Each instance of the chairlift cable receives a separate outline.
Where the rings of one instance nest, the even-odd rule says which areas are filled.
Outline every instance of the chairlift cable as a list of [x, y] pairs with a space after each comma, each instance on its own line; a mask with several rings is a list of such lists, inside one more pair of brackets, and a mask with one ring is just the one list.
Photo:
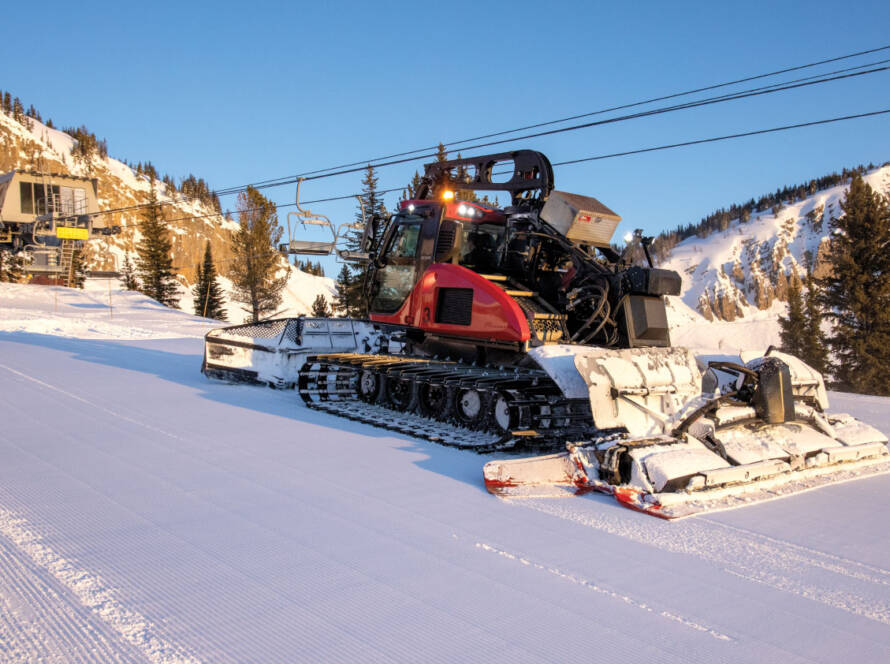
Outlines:
[[[890, 44], [880, 47], [801, 65], [689, 90], [621, 105], [606, 108], [553, 120], [527, 125], [509, 130], [499, 131], [470, 138], [452, 141], [442, 144], [447, 147], [542, 127], [610, 112], [632, 108], [656, 102], [677, 98], [792, 72], [853, 58], [890, 49]], [[438, 145], [369, 159], [366, 159], [327, 168], [304, 172], [293, 176], [287, 176], [260, 181], [250, 186], [273, 184], [282, 180], [303, 177], [340, 169], [418, 153], [436, 150]], [[237, 191], [245, 187], [229, 187], [218, 190], [217, 193]], [[857, 67], [840, 70], [819, 76], [847, 71], [871, 65], [861, 65]]]
[[[644, 111], [571, 126], [464, 147], [460, 150], [477, 149], [505, 143], [572, 131], [654, 115], [768, 94], [890, 70], [890, 58], [866, 64], [761, 87]], [[436, 152], [412, 157], [376, 163], [355, 162], [349, 165], [364, 164], [358, 167], [338, 170], [333, 172], [311, 171], [317, 175], [306, 174], [305, 181], [362, 171], [369, 165], [379, 168], [436, 157]], [[865, 54], [890, 49], [890, 45], [883, 47], [765, 74], [667, 96], [659, 99], [666, 99], [681, 96], [703, 90], [713, 89], [744, 81], [754, 80], [778, 74], [854, 57]], [[296, 183], [303, 175], [288, 177], [214, 191], [215, 195], [228, 195], [245, 190], [248, 186], [261, 189]], [[129, 211], [150, 207], [150, 202], [98, 211], [94, 215], [98, 215]], [[600, 114], [615, 109], [605, 109], [581, 115], [529, 126], [534, 127], [557, 123], [570, 119]], [[614, 108], [627, 108], [655, 101], [654, 99]], [[172, 205], [178, 201], [158, 201], [159, 206]], [[492, 136], [512, 133], [518, 129], [486, 136]], [[864, 67], [872, 67], [872, 69], [856, 71]], [[398, 154], [411, 154], [416, 151]]]
[[[553, 162], [552, 166], [566, 166], [586, 162], [678, 148], [779, 132], [883, 115], [890, 114], [890, 108], [880, 110], [800, 123], [700, 139], [606, 154], [585, 157], [563, 161]], [[352, 194], [322, 198], [306, 201], [301, 201], [301, 205], [308, 205], [325, 202], [330, 202], [355, 198], [358, 194]], [[223, 216], [221, 212], [211, 214], [187, 216], [166, 220], [168, 223], [219, 216]], [[377, 190], [377, 194], [383, 194], [406, 190], [405, 186]], [[275, 204], [276, 209], [294, 207], [296, 203]], [[513, 171], [499, 171], [493, 174], [508, 174]], [[249, 212], [258, 208], [249, 208], [243, 212]]]

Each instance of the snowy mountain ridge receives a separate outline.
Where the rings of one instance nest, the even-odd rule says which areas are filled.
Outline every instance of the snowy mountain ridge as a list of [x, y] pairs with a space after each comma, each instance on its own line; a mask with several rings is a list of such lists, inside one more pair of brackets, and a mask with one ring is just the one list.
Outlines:
[[[768, 210], [753, 214], [748, 222], [733, 219], [726, 230], [712, 233], [706, 237], [694, 236], [679, 243], [659, 266], [677, 271], [682, 277], [682, 292], [679, 298], [685, 306], [709, 321], [761, 320], [765, 312], [771, 318], [784, 312], [789, 282], [796, 277], [802, 279], [811, 270], [818, 278], [830, 272], [828, 257], [830, 220], [842, 213], [840, 206], [849, 183], [818, 191], [800, 201], [788, 203], [776, 211]], [[873, 189], [885, 195], [890, 194], [890, 164], [867, 171], [863, 178]]]
[[[119, 160], [94, 153], [85, 158], [73, 156], [78, 141], [68, 134], [30, 118], [28, 128], [0, 112], [0, 173], [18, 169], [92, 177], [98, 179], [98, 201], [100, 209], [107, 210], [139, 205], [147, 201], [152, 185], [150, 179]], [[167, 191], [162, 182], [155, 180], [155, 190], [171, 229], [173, 263], [180, 286], [180, 309], [192, 311], [193, 297], [190, 290], [195, 278], [195, 266], [201, 261], [206, 241], [210, 241], [218, 271], [224, 276], [231, 255], [230, 242], [232, 233], [238, 228], [237, 223], [227, 219], [206, 203], [179, 193]], [[133, 259], [141, 235], [138, 229], [141, 211], [137, 209], [110, 213], [103, 218], [108, 225], [121, 225], [121, 235], [97, 238], [90, 241], [87, 256], [89, 270], [120, 271], [126, 254]], [[332, 303], [335, 290], [333, 279], [306, 274], [289, 264], [282, 257], [280, 274], [289, 269], [290, 273], [279, 315], [296, 315], [308, 313], [315, 298], [321, 293]], [[228, 321], [240, 323], [247, 317], [242, 306], [231, 299], [232, 285], [230, 280], [220, 277], [225, 293]]]

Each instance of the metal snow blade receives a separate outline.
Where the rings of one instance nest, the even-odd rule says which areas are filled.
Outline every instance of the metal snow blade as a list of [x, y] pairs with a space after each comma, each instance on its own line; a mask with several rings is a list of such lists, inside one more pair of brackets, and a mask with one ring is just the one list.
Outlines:
[[[601, 427], [625, 421], [627, 431], [591, 441], [568, 444], [564, 453], [525, 459], [491, 461], [483, 469], [487, 489], [497, 495], [512, 497], [553, 497], [597, 491], [613, 495], [624, 506], [667, 519], [738, 507], [791, 495], [830, 484], [890, 472], [890, 456], [885, 435], [847, 415], [827, 415], [820, 411], [828, 404], [820, 375], [798, 359], [777, 352], [741, 365], [713, 362], [704, 382], [717, 385], [714, 371], [736, 374], [731, 388], [711, 397], [697, 396], [682, 402], [690, 382], [680, 381], [671, 393], [666, 376], [688, 371], [691, 361], [678, 361], [680, 354], [649, 350], [598, 351], [576, 357], [575, 362], [589, 389], [593, 410]], [[623, 411], [631, 407], [641, 414], [635, 419]]]
[[368, 321], [345, 318], [300, 318], [277, 319], [213, 329], [206, 334], [202, 372], [209, 377], [235, 382], [247, 382], [280, 387], [296, 386], [300, 369], [309, 355], [328, 352], [369, 352], [377, 348], [386, 338], [379, 326]]

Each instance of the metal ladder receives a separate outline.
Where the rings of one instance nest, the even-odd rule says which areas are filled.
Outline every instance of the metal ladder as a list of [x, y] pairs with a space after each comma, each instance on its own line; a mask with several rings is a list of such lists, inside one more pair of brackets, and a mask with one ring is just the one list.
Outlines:
[[61, 252], [60, 262], [62, 285], [70, 288], [75, 281], [76, 255], [80, 250], [77, 240], [67, 239], [61, 241]]

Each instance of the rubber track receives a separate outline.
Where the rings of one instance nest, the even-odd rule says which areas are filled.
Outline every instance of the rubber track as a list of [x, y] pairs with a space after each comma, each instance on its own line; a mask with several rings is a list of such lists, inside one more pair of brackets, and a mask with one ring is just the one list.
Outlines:
[[462, 449], [469, 449], [483, 453], [513, 448], [521, 440], [512, 436], [500, 437], [489, 432], [473, 431], [455, 426], [448, 423], [435, 421], [412, 413], [398, 413], [383, 406], [367, 403], [357, 399], [348, 399], [335, 401], [307, 402], [307, 406], [316, 410], [333, 414], [349, 419], [447, 446]]
[[[544, 426], [551, 418], [538, 412], [542, 407], [571, 409], [572, 401], [565, 399], [550, 378], [541, 369], [480, 367], [453, 362], [396, 356], [343, 353], [310, 356], [301, 370], [298, 385], [301, 396], [308, 407], [447, 446], [478, 451], [482, 453], [508, 449], [561, 450], [566, 442], [588, 438], [594, 431], [586, 401], [580, 412], [562, 412], [556, 418], [573, 426], [554, 427]], [[418, 413], [395, 410], [379, 402], [369, 403], [359, 398], [356, 389], [359, 372], [366, 368], [379, 369], [381, 373], [393, 378], [414, 378], [419, 382], [463, 388], [477, 386], [480, 390], [490, 392], [498, 391], [512, 397], [511, 406], [520, 425], [513, 430], [533, 429], [539, 432], [534, 436], [505, 434], [484, 430], [474, 430], [428, 417]]]

